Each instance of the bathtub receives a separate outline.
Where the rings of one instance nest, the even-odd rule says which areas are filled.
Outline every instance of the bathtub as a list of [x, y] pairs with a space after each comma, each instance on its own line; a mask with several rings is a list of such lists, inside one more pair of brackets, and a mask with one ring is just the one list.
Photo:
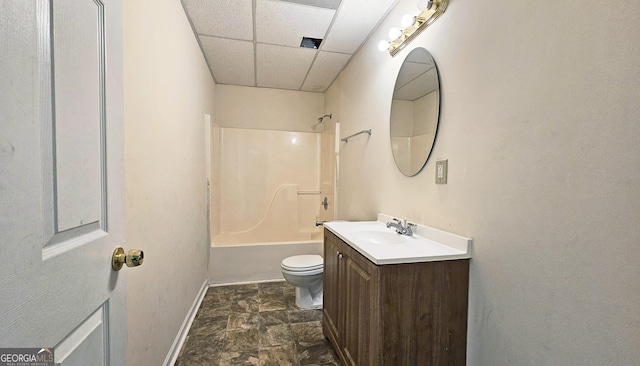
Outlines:
[[306, 235], [301, 235], [301, 240], [256, 242], [242, 243], [242, 239], [248, 239], [231, 235], [217, 235], [212, 242], [209, 264], [209, 283], [212, 285], [283, 280], [280, 268], [281, 261], [288, 256], [307, 254], [314, 254], [323, 255], [323, 235], [322, 230]]
[[219, 141], [220, 147], [218, 171], [213, 174], [220, 179], [214, 185], [218, 190], [215, 194], [210, 225], [212, 236], [209, 261], [209, 281], [212, 285], [277, 280], [284, 280], [280, 268], [281, 261], [288, 256], [304, 254], [322, 254], [322, 228], [314, 225], [317, 219], [324, 219], [321, 213], [321, 176], [320, 157], [321, 145], [320, 134], [282, 131], [222, 128]]

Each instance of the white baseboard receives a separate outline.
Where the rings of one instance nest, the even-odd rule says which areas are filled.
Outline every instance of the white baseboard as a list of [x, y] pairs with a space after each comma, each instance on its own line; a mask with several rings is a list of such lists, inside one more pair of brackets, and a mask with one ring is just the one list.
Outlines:
[[281, 279], [264, 280], [256, 281], [245, 281], [241, 282], [223, 283], [209, 283], [209, 287], [220, 287], [238, 285], [254, 284], [259, 283], [268, 283], [281, 282], [285, 282], [285, 279], [281, 278]]
[[184, 343], [194, 319], [206, 293], [208, 288], [208, 281], [205, 280], [195, 300], [186, 316], [180, 329], [167, 355], [163, 364], [165, 366], [173, 366], [178, 358], [181, 349]]

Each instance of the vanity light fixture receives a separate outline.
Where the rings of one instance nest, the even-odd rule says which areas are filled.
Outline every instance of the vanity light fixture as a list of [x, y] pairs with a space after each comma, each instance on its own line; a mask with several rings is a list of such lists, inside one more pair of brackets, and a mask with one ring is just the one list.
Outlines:
[[414, 16], [410, 14], [406, 14], [402, 17], [401, 22], [403, 29], [393, 28], [389, 31], [389, 37], [390, 41], [382, 40], [378, 45], [378, 49], [383, 52], [388, 50], [391, 56], [395, 56], [399, 52], [410, 42], [439, 17], [443, 14], [446, 9], [449, 0], [419, 0], [417, 6], [420, 11], [418, 15]]

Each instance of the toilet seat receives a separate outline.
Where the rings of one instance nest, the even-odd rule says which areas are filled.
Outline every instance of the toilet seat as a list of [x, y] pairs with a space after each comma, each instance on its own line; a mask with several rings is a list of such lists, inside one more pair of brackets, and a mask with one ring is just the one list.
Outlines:
[[300, 255], [296, 256], [292, 256], [284, 259], [281, 264], [281, 268], [289, 272], [317, 272], [317, 270], [322, 271], [323, 267], [323, 258], [319, 255]]

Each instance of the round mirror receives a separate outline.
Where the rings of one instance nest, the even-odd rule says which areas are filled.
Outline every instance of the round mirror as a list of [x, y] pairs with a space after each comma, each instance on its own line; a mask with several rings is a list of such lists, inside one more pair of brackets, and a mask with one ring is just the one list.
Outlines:
[[438, 124], [440, 103], [439, 80], [437, 68], [431, 55], [426, 49], [418, 47], [412, 50], [405, 59], [401, 67], [395, 84], [391, 107], [390, 126], [390, 138], [393, 155], [397, 166], [402, 173], [407, 176], [413, 176], [419, 173], [426, 164], [434, 143]]

